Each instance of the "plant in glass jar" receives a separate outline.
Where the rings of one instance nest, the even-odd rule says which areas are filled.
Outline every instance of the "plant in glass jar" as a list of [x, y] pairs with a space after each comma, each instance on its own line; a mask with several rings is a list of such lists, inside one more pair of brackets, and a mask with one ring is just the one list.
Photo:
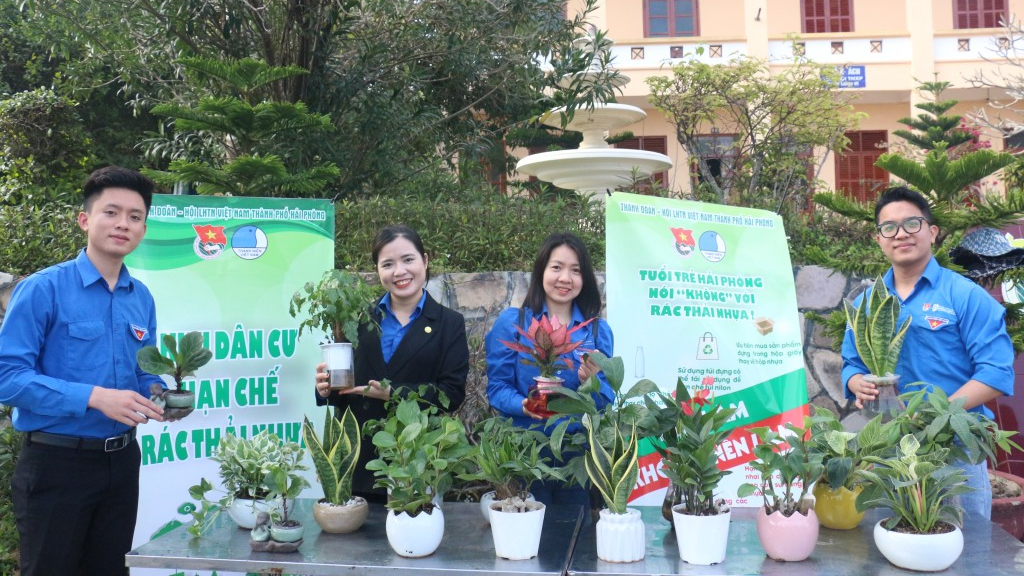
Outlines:
[[862, 376], [866, 380], [875, 384], [879, 393], [876, 399], [865, 404], [864, 411], [870, 416], [880, 414], [889, 417], [903, 408], [898, 396], [899, 375], [894, 374], [905, 336], [911, 323], [911, 317], [907, 317], [903, 324], [898, 324], [902, 308], [898, 299], [889, 292], [880, 276], [874, 282], [868, 293], [864, 294], [857, 306], [848, 301], [843, 302], [849, 331], [852, 335], [858, 355], [870, 373]]
[[574, 351], [582, 345], [582, 341], [574, 342], [571, 335], [592, 322], [594, 318], [589, 319], [570, 329], [562, 325], [557, 316], [550, 317], [545, 314], [538, 319], [533, 319], [528, 329], [515, 325], [520, 337], [526, 340], [527, 345], [519, 341], [509, 341], [501, 340], [502, 344], [518, 352], [528, 354], [531, 358], [520, 360], [523, 364], [535, 366], [540, 372], [531, 386], [528, 395], [527, 410], [542, 417], [549, 417], [555, 414], [547, 408], [548, 400], [556, 394], [556, 389], [560, 388], [564, 380], [555, 374], [558, 370], [575, 368], [571, 357], [565, 356]]

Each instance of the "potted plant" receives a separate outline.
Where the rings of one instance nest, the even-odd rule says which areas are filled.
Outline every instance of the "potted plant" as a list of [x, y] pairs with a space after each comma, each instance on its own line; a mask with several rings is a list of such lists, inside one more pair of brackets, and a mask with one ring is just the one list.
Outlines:
[[570, 330], [561, 325], [557, 315], [549, 318], [546, 314], [537, 319], [533, 319], [527, 331], [517, 324], [516, 328], [520, 337], [525, 339], [529, 346], [518, 341], [513, 342], [501, 340], [504, 345], [518, 352], [529, 354], [531, 359], [523, 359], [522, 363], [535, 366], [540, 370], [540, 374], [534, 377], [534, 384], [529, 388], [526, 407], [529, 411], [543, 417], [549, 417], [554, 414], [548, 407], [548, 401], [565, 380], [555, 375], [555, 371], [574, 368], [571, 359], [564, 359], [560, 357], [577, 349], [583, 342], [572, 342], [571, 335], [589, 324], [593, 318], [579, 324]]
[[370, 285], [358, 274], [352, 271], [332, 269], [325, 272], [319, 283], [307, 282], [301, 292], [296, 291], [290, 302], [289, 312], [294, 318], [304, 311], [308, 317], [299, 324], [299, 337], [304, 330], [324, 332], [329, 340], [321, 344], [322, 358], [327, 365], [331, 389], [346, 389], [354, 386], [354, 373], [352, 369], [353, 350], [358, 344], [359, 325], [368, 325], [372, 331], [378, 327], [372, 311], [372, 304], [378, 296], [378, 290]]
[[515, 426], [510, 418], [492, 417], [481, 422], [478, 426], [479, 443], [474, 446], [469, 456], [474, 466], [473, 471], [459, 475], [462, 480], [485, 481], [495, 488], [491, 498], [481, 498], [482, 504], [489, 499], [484, 510], [486, 520], [490, 521], [496, 556], [516, 560], [534, 558], [538, 552], [545, 511], [544, 504], [534, 501], [527, 491], [530, 481], [552, 479], [565, 480], [559, 470], [551, 466], [551, 458], [543, 456], [543, 448], [549, 444], [549, 438], [540, 429], [528, 429]]
[[812, 420], [810, 449], [822, 456], [823, 473], [814, 484], [815, 512], [822, 526], [833, 529], [847, 530], [856, 527], [863, 518], [863, 512], [856, 509], [856, 499], [862, 490], [864, 479], [863, 471], [873, 466], [865, 460], [865, 456], [878, 454], [892, 447], [898, 439], [898, 430], [895, 426], [883, 424], [881, 415], [871, 419], [858, 433], [846, 432], [833, 411], [816, 407]]
[[250, 530], [256, 526], [256, 515], [261, 511], [268, 511], [276, 505], [269, 501], [274, 494], [267, 482], [267, 474], [278, 467], [290, 473], [308, 469], [301, 462], [303, 450], [299, 443], [282, 441], [279, 437], [264, 430], [249, 440], [229, 434], [222, 437], [210, 458], [219, 464], [219, 473], [224, 494], [218, 501], [211, 501], [206, 497], [214, 488], [213, 484], [205, 478], [189, 489], [190, 496], [201, 504], [191, 513], [195, 521], [187, 530], [194, 536], [201, 536], [221, 510], [226, 510], [239, 527]]
[[289, 517], [289, 508], [294, 507], [294, 501], [309, 484], [305, 478], [297, 473], [296, 469], [284, 462], [277, 462], [269, 467], [264, 482], [275, 498], [279, 500], [281, 506], [273, 508], [269, 512], [271, 516], [270, 535], [274, 541], [287, 543], [301, 542], [304, 531], [304, 527], [301, 522]]
[[863, 472], [869, 482], [857, 499], [857, 509], [862, 510], [883, 507], [891, 510], [892, 515], [879, 521], [874, 528], [874, 540], [880, 552], [893, 564], [902, 568], [918, 571], [940, 571], [952, 566], [963, 550], [962, 511], [956, 504], [955, 496], [972, 490], [965, 484], [966, 478], [961, 469], [948, 465], [949, 449], [936, 447], [928, 451], [922, 451], [922, 445], [914, 435], [908, 434], [901, 437], [897, 453], [892, 456], [869, 456], [865, 459], [878, 466]]
[[600, 559], [609, 562], [635, 562], [643, 559], [646, 553], [645, 527], [638, 510], [627, 507], [627, 500], [636, 482], [639, 471], [637, 463], [638, 451], [638, 439], [635, 422], [628, 430], [628, 435], [624, 435], [622, 430], [617, 427], [611, 428], [612, 444], [607, 450], [599, 440], [601, 420], [592, 418], [588, 413], [582, 416], [582, 424], [587, 431], [590, 447], [585, 453], [584, 460], [588, 477], [600, 494], [605, 505], [596, 526], [597, 554]]
[[208, 363], [212, 357], [212, 352], [204, 346], [203, 335], [199, 332], [193, 331], [186, 334], [178, 341], [173, 334], [165, 334], [161, 340], [171, 357], [164, 356], [156, 346], [145, 346], [135, 354], [141, 370], [154, 375], [171, 375], [176, 388], [165, 390], [153, 390], [153, 399], [173, 412], [164, 411], [168, 418], [177, 419], [188, 415], [194, 408], [195, 392], [183, 389], [183, 382], [185, 378], [194, 376], [197, 370]]
[[[760, 491], [764, 502], [757, 515], [757, 531], [759, 539], [768, 556], [776, 560], [799, 561], [806, 559], [814, 551], [819, 531], [819, 523], [813, 508], [813, 499], [808, 497], [811, 484], [822, 475], [821, 455], [811, 450], [807, 439], [811, 418], [805, 416], [802, 428], [787, 422], [784, 435], [765, 426], [751, 429], [760, 441], [754, 450], [757, 459], [750, 464], [760, 475], [760, 483], [756, 485], [747, 483], [740, 486], [737, 493], [742, 499]], [[774, 480], [778, 476], [778, 486]]]
[[716, 404], [710, 397], [710, 389], [704, 388], [691, 397], [682, 379], [678, 379], [672, 404], [679, 404], [675, 425], [660, 437], [664, 446], [655, 446], [664, 461], [662, 470], [680, 491], [680, 502], [671, 509], [680, 558], [690, 564], [708, 565], [722, 562], [725, 558], [731, 515], [731, 511], [723, 500], [715, 500], [714, 492], [723, 477], [732, 472], [719, 469], [717, 446], [729, 433], [728, 422], [737, 409]]
[[909, 315], [901, 325], [897, 325], [902, 308], [899, 300], [889, 292], [881, 276], [874, 281], [869, 293], [863, 296], [858, 307], [847, 301], [843, 302], [849, 328], [853, 334], [855, 346], [859, 356], [869, 371], [863, 378], [877, 386], [879, 393], [876, 399], [866, 404], [864, 409], [868, 415], [882, 414], [887, 417], [903, 408], [898, 397], [899, 376], [894, 373], [904, 339], [911, 322]]
[[450, 416], [438, 414], [438, 409], [431, 405], [423, 406], [414, 398], [398, 399], [389, 403], [388, 416], [380, 422], [372, 440], [379, 457], [367, 464], [367, 469], [374, 471], [377, 478], [376, 487], [388, 488], [389, 494], [386, 528], [389, 544], [397, 554], [407, 557], [422, 557], [433, 553], [439, 545], [444, 532], [444, 517], [441, 508], [435, 505], [432, 499], [434, 494], [444, 494], [451, 486], [454, 476], [465, 471], [469, 446], [464, 426], [459, 420]]
[[324, 495], [313, 507], [314, 518], [325, 533], [347, 533], [358, 529], [365, 521], [369, 508], [365, 498], [352, 495], [352, 477], [358, 462], [361, 446], [361, 427], [350, 409], [346, 408], [340, 420], [334, 417], [333, 410], [329, 408], [325, 411], [325, 417], [322, 436], [318, 436], [313, 425], [307, 417], [303, 420], [303, 436], [307, 449], [311, 455]]
[[992, 502], [992, 521], [999, 525], [1018, 541], [1024, 539], [1024, 478], [1013, 474], [997, 470], [989, 470], [990, 482], [992, 486], [993, 497]]

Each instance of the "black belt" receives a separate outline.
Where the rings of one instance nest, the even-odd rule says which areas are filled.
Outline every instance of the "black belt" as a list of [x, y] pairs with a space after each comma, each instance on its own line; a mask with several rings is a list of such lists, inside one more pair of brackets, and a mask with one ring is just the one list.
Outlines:
[[136, 429], [133, 428], [124, 434], [108, 438], [84, 438], [61, 435], [37, 431], [27, 433], [27, 440], [31, 443], [35, 443], [73, 449], [94, 450], [101, 450], [105, 452], [112, 452], [122, 450], [131, 444], [136, 436]]

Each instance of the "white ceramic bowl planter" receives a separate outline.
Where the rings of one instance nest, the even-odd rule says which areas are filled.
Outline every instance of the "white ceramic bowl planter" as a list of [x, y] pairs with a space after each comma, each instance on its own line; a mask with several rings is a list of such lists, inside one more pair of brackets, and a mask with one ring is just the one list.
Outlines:
[[645, 556], [645, 527], [638, 509], [627, 508], [626, 514], [616, 514], [605, 508], [600, 511], [600, 518], [596, 526], [597, 554], [600, 559], [609, 562], [623, 563], [641, 561]]
[[[235, 498], [227, 509], [229, 515], [239, 528], [251, 530], [256, 526], [256, 516], [261, 512], [270, 512], [279, 508], [280, 504], [278, 500], [269, 501], [262, 499], [255, 500], [242, 498]], [[294, 504], [294, 500], [290, 499], [288, 503], [289, 510], [293, 509]]]
[[680, 558], [689, 564], [708, 565], [720, 563], [725, 560], [731, 516], [731, 510], [712, 516], [699, 516], [680, 513], [677, 509], [684, 507], [680, 505], [673, 508], [672, 513], [679, 554]]
[[441, 508], [435, 508], [431, 513], [423, 512], [412, 518], [405, 511], [398, 514], [389, 510], [386, 522], [386, 532], [389, 544], [396, 553], [405, 557], [421, 557], [430, 555], [439, 547], [444, 531], [444, 516]]
[[490, 512], [491, 530], [495, 548], [496, 556], [511, 560], [523, 560], [537, 557], [545, 512], [545, 504], [535, 502], [529, 506], [537, 508], [524, 512], [502, 512], [500, 502], [494, 502]]
[[884, 557], [895, 566], [909, 570], [930, 572], [944, 570], [953, 564], [961, 555], [963, 548], [963, 535], [961, 530], [955, 527], [954, 531], [942, 534], [909, 534], [886, 530], [882, 525], [884, 520], [878, 522], [874, 528], [874, 540], [877, 547]]

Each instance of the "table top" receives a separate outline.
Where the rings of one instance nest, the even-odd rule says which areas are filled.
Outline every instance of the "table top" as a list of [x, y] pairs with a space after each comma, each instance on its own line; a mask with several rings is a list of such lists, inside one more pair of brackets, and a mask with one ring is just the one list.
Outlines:
[[350, 534], [323, 534], [312, 516], [313, 499], [300, 499], [292, 516], [302, 521], [306, 528], [303, 542], [298, 551], [291, 553], [260, 553], [251, 551], [249, 531], [238, 528], [226, 514], [221, 514], [202, 538], [192, 538], [183, 527], [179, 527], [129, 552], [125, 559], [128, 566], [198, 570], [217, 570], [243, 572], [264, 572], [307, 575], [404, 574], [411, 576], [447, 575], [460, 571], [483, 575], [560, 575], [565, 573], [580, 529], [584, 522], [583, 507], [551, 505], [545, 515], [539, 555], [531, 560], [512, 561], [496, 558], [489, 526], [484, 520], [478, 503], [444, 502], [445, 532], [438, 550], [426, 558], [404, 558], [394, 553], [388, 544], [385, 530], [386, 510], [382, 504], [371, 504], [368, 518], [360, 529]]
[[[822, 576], [863, 574], [908, 575], [922, 574], [896, 568], [883, 557], [874, 544], [872, 533], [875, 523], [882, 518], [882, 511], [870, 510], [858, 527], [848, 531], [821, 528], [815, 550], [807, 560], [800, 562], [779, 562], [767, 557], [757, 537], [755, 518], [758, 508], [733, 508], [726, 558], [721, 564], [710, 566], [691, 565], [680, 560], [675, 535], [657, 507], [637, 507], [645, 523], [647, 548], [645, 559], [638, 562], [621, 564], [602, 561], [597, 558], [595, 529], [593, 524], [586, 525], [581, 532], [568, 571], [568, 575], [613, 574], [654, 575], [669, 574], [696, 575], [740, 575], [757, 574], [791, 576]], [[940, 574], [973, 575], [1019, 575], [1024, 573], [1024, 545], [991, 521], [967, 519], [964, 526], [964, 550], [959, 559], [948, 569]]]

